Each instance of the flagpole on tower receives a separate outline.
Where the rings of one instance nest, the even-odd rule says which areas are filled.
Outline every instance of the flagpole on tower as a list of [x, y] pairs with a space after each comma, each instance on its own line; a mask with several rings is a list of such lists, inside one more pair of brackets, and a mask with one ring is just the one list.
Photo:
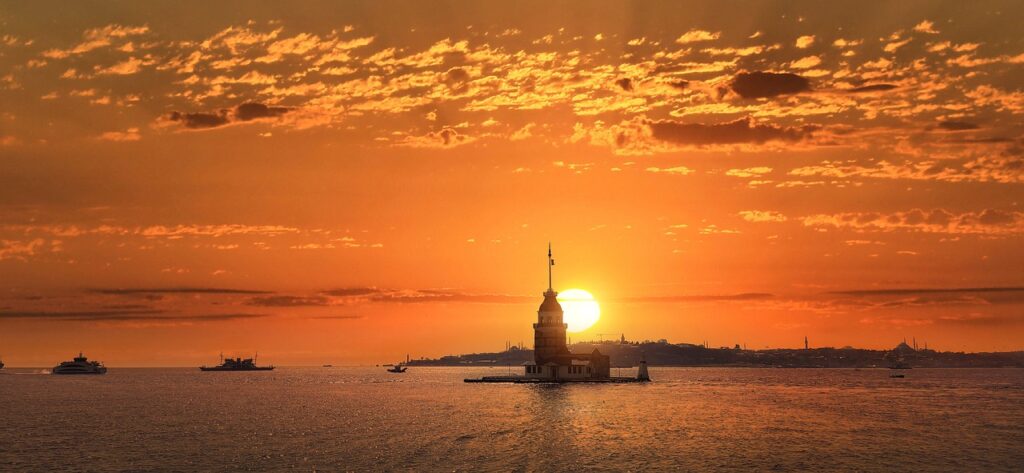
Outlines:
[[549, 242], [548, 258], [549, 274], [549, 291], [553, 291], [552, 274], [552, 268], [555, 263], [552, 257], [551, 243]]

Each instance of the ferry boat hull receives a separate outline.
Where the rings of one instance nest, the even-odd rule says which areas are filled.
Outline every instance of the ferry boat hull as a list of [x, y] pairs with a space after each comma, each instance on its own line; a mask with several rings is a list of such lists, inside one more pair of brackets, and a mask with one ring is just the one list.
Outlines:
[[270, 371], [274, 369], [272, 366], [266, 367], [236, 368], [227, 368], [217, 366], [219, 367], [200, 367], [199, 369], [202, 371]]
[[55, 368], [51, 370], [51, 374], [56, 375], [101, 375], [106, 374], [107, 370], [104, 366], [95, 370], [64, 369]]

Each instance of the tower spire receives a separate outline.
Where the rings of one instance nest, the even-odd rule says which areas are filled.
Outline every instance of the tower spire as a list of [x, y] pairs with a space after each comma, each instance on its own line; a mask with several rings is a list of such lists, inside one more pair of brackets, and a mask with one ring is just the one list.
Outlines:
[[549, 286], [548, 291], [553, 291], [552, 274], [552, 268], [555, 263], [552, 257], [552, 251], [551, 244], [549, 241], [548, 258]]

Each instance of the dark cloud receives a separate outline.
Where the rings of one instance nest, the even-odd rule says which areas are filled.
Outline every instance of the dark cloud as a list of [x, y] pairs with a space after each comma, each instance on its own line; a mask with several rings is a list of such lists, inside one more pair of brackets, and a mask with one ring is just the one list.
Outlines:
[[175, 315], [164, 315], [152, 317], [113, 314], [103, 317], [95, 317], [87, 319], [74, 319], [77, 320], [100, 321], [142, 321], [165, 322], [212, 322], [250, 319], [267, 317], [271, 314], [249, 313], [226, 313], [222, 314]]
[[167, 120], [180, 123], [187, 129], [206, 129], [219, 127], [238, 122], [246, 122], [266, 118], [276, 118], [290, 111], [292, 107], [269, 106], [261, 103], [247, 102], [230, 109], [222, 109], [215, 112], [183, 112], [173, 111], [166, 116]]
[[186, 287], [174, 287], [172, 288], [124, 288], [102, 289], [93, 289], [89, 291], [100, 294], [117, 295], [159, 294], [273, 294], [272, 291], [253, 290], [222, 288]]
[[976, 295], [943, 293], [934, 293], [909, 297], [905, 297], [871, 304], [872, 307], [879, 308], [915, 307], [928, 306], [945, 306], [968, 305], [987, 305], [991, 303], [984, 298]]
[[236, 120], [241, 121], [248, 121], [256, 119], [265, 118], [276, 117], [288, 112], [292, 108], [286, 107], [268, 106], [264, 104], [252, 102], [247, 102], [236, 107], [234, 115]]
[[128, 310], [110, 311], [106, 310], [84, 311], [4, 311], [0, 312], [0, 320], [7, 319], [27, 319], [61, 321], [95, 322], [108, 321], [142, 321], [165, 322], [187, 322], [222, 321], [266, 317], [270, 314], [237, 313], [207, 314], [188, 315], [184, 314], [174, 314], [161, 310], [149, 309], [151, 310]]
[[847, 92], [854, 93], [864, 93], [869, 92], [886, 91], [898, 88], [897, 86], [892, 84], [886, 84], [874, 84], [853, 88]]
[[462, 135], [454, 129], [449, 127], [446, 127], [441, 130], [433, 134], [437, 138], [439, 138], [444, 146], [451, 146], [459, 143], [467, 139], [465, 135]]
[[255, 297], [248, 300], [247, 305], [270, 307], [288, 307], [311, 306], [324, 306], [329, 305], [329, 298], [322, 296], [282, 296], [275, 296]]
[[970, 144], [989, 144], [1014, 143], [1014, 139], [1003, 137], [957, 137], [942, 140], [943, 143]]
[[730, 85], [732, 90], [744, 98], [765, 98], [798, 93], [810, 90], [810, 83], [808, 79], [792, 73], [777, 73], [754, 71], [756, 72], [742, 72], [736, 75]]
[[738, 293], [740, 294], [718, 295], [686, 295], [664, 296], [630, 297], [621, 300], [625, 302], [684, 302], [707, 301], [745, 301], [770, 299], [776, 297], [772, 294], [768, 293]]
[[1024, 318], [1020, 317], [990, 314], [970, 314], [968, 315], [952, 315], [942, 316], [937, 319], [938, 323], [949, 325], [972, 327], [994, 327], [1016, 325], [1024, 324]]
[[689, 85], [689, 81], [685, 80], [674, 80], [667, 83], [672, 87], [680, 90], [684, 90], [687, 89]]
[[321, 294], [338, 297], [343, 297], [364, 296], [381, 292], [380, 289], [368, 287], [351, 287], [349, 288], [339, 288], [323, 291], [321, 291]]
[[829, 292], [829, 294], [835, 294], [851, 296], [874, 296], [897, 295], [934, 294], [938, 294], [947, 293], [951, 294], [966, 293], [990, 293], [1013, 292], [1024, 292], [1024, 287], [966, 287], [964, 288], [918, 288], [896, 289], [874, 289], [858, 290], [836, 291]]
[[61, 319], [84, 320], [94, 320], [117, 316], [128, 317], [157, 316], [166, 312], [162, 310], [152, 309], [145, 309], [143, 310], [122, 310], [118, 311], [104, 310], [70, 311], [4, 311], [0, 312], [0, 319]]
[[1009, 225], [1015, 223], [1017, 219], [1016, 214], [996, 209], [985, 209], [978, 217], [978, 222], [984, 225]]
[[940, 121], [937, 126], [940, 129], [951, 131], [955, 131], [974, 130], [980, 128], [979, 125], [973, 123], [961, 121]]
[[418, 303], [441, 302], [464, 302], [487, 303], [520, 303], [537, 301], [538, 297], [496, 294], [471, 294], [442, 290], [419, 290], [417, 291], [403, 291], [379, 294], [371, 297], [370, 300], [374, 302], [391, 303]]
[[213, 128], [226, 125], [230, 122], [227, 112], [223, 110], [217, 113], [184, 113], [175, 111], [170, 113], [167, 118], [171, 121], [180, 122], [185, 128], [194, 129], [200, 129]]
[[454, 93], [462, 93], [468, 89], [470, 78], [469, 72], [463, 68], [459, 67], [455, 67], [448, 70], [444, 75], [443, 81]]
[[232, 320], [270, 316], [265, 313], [219, 313], [197, 314], [181, 314], [169, 313], [164, 310], [147, 309], [143, 310], [78, 310], [58, 311], [36, 310], [10, 311], [0, 311], [0, 320], [20, 318], [26, 319], [49, 320], [84, 321], [209, 321]]
[[698, 145], [748, 143], [762, 143], [775, 140], [782, 141], [798, 141], [807, 137], [818, 128], [814, 126], [792, 127], [785, 127], [767, 124], [757, 124], [748, 118], [742, 118], [734, 121], [718, 124], [680, 123], [668, 120], [662, 121], [652, 121], [648, 123], [652, 131], [654, 138], [665, 141], [679, 144]]
[[633, 84], [631, 78], [622, 78], [615, 81], [615, 84], [623, 90], [626, 91], [633, 91]]

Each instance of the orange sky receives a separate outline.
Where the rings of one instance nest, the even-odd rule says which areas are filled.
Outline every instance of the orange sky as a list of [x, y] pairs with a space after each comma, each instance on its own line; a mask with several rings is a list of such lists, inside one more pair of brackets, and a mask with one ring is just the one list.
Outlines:
[[779, 2], [723, 10], [719, 2], [370, 2], [283, 4], [277, 2], [5, 3], [0, 8], [0, 352], [7, 364], [48, 366], [80, 349], [115, 366], [192, 365], [215, 361], [217, 353], [252, 353], [279, 364], [358, 363], [501, 349], [506, 340], [531, 342], [531, 324], [546, 285], [545, 244], [555, 243], [556, 289], [585, 288], [602, 303], [602, 320], [574, 340], [624, 332], [628, 338], [756, 347], [800, 346], [806, 333], [813, 345], [889, 347], [909, 336], [940, 350], [1024, 350], [1024, 140], [1024, 39], [1017, 24], [1024, 11], [1019, 2]]

